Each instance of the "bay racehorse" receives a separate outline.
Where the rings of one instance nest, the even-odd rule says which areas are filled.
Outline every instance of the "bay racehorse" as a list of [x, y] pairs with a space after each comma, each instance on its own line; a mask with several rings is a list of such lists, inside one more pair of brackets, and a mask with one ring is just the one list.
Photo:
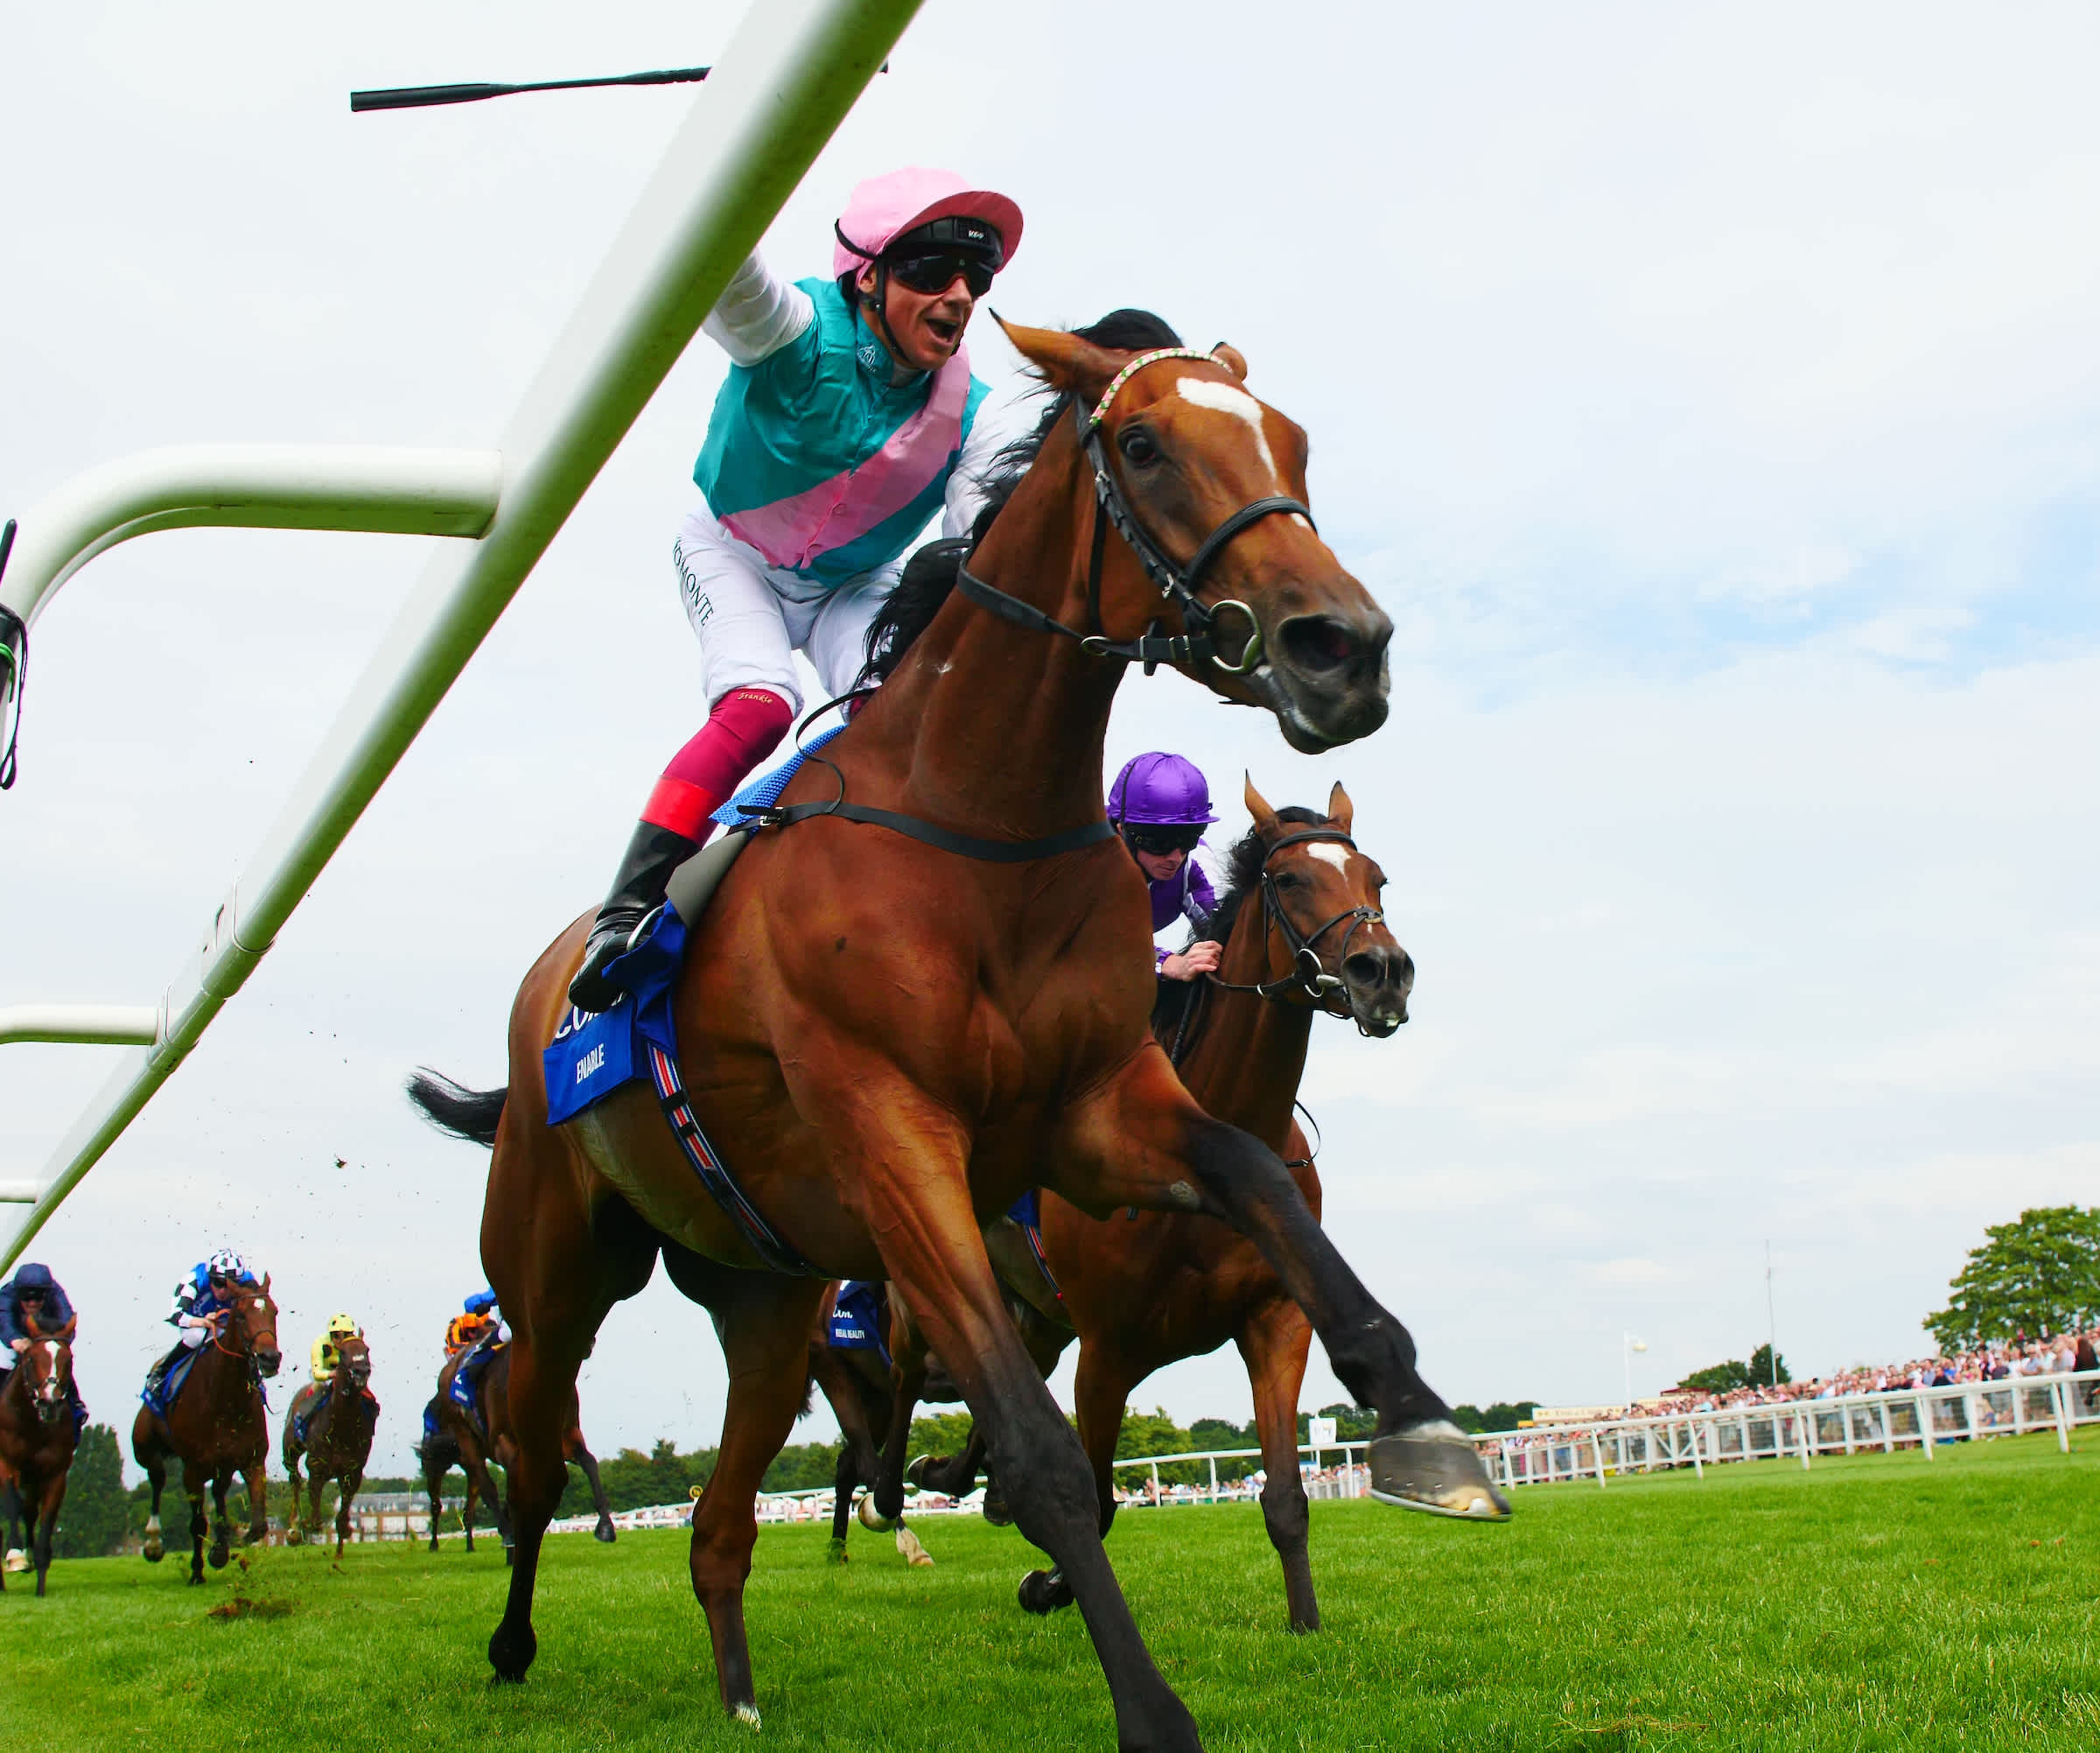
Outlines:
[[[370, 1390], [371, 1360], [368, 1343], [361, 1336], [352, 1335], [337, 1341], [339, 1362], [330, 1383], [304, 1385], [288, 1407], [281, 1438], [282, 1459], [290, 1483], [291, 1503], [288, 1545], [321, 1537], [321, 1497], [326, 1481], [338, 1482], [339, 1500], [335, 1520], [339, 1563], [348, 1535], [352, 1501], [361, 1484], [381, 1406]], [[299, 1511], [301, 1455], [307, 1462], [309, 1511], [304, 1518]], [[308, 1411], [326, 1390], [326, 1398], [317, 1413]], [[306, 1422], [303, 1439], [296, 1427], [303, 1418]]]
[[[72, 1341], [78, 1323], [70, 1321], [58, 1335], [34, 1337], [17, 1358], [0, 1391], [0, 1489], [18, 1493], [24, 1529], [24, 1543], [36, 1571], [35, 1595], [45, 1595], [57, 1518], [64, 1500], [79, 1428], [74, 1415]], [[0, 1568], [0, 1592], [4, 1590], [4, 1570]]]
[[980, 1231], [1029, 1187], [1049, 1187], [1096, 1217], [1125, 1208], [1203, 1212], [1251, 1237], [1312, 1321], [1344, 1386], [1379, 1414], [1369, 1460], [1376, 1490], [1392, 1501], [1433, 1504], [1485, 1476], [1416, 1365], [1413, 1342], [1338, 1255], [1275, 1152], [1193, 1101], [1148, 1029], [1154, 986], [1144, 880], [1105, 822], [1102, 775], [1110, 708], [1130, 663], [1174, 667], [1228, 700], [1270, 712], [1294, 747], [1314, 753], [1368, 734], [1386, 718], [1388, 619], [1321, 541], [1304, 505], [1305, 433], [1244, 390], [1245, 361], [1228, 347], [1197, 355], [1146, 313], [1123, 313], [1089, 336], [1009, 326], [1009, 337], [1059, 395], [1026, 471], [951, 579], [952, 591], [850, 726], [783, 792], [776, 831], [757, 834], [695, 926], [672, 999], [690, 1112], [740, 1183], [744, 1203], [716, 1200], [646, 1087], [621, 1089], [560, 1128], [549, 1127], [541, 1054], [562, 1023], [591, 915], [564, 930], [528, 974], [511, 1014], [508, 1089], [447, 1098], [459, 1131], [494, 1138], [481, 1234], [483, 1262], [515, 1334], [508, 1399], [518, 1445], [508, 1491], [517, 1558], [489, 1658], [500, 1678], [522, 1679], [537, 1648], [530, 1613], [542, 1533], [562, 1492], [562, 1431], [578, 1373], [610, 1308], [644, 1287], [660, 1251], [681, 1291], [710, 1308], [726, 1357], [730, 1388], [718, 1462], [694, 1514], [690, 1572], [711, 1634], [722, 1700], [739, 1720], [758, 1721], [742, 1597], [756, 1536], [753, 1493], [802, 1406], [812, 1322], [828, 1278], [887, 1278], [967, 1399], [1018, 1525], [1068, 1579], [1106, 1675], [1123, 1749], [1195, 1749], [1195, 1723], [1154, 1665], [1105, 1558], [1089, 1468], [1008, 1317]]
[[[143, 1556], [155, 1563], [164, 1556], [159, 1510], [170, 1460], [182, 1463], [184, 1492], [191, 1503], [192, 1586], [202, 1583], [207, 1531], [214, 1535], [208, 1559], [213, 1568], [223, 1568], [230, 1554], [231, 1528], [226, 1499], [234, 1474], [244, 1476], [250, 1515], [242, 1544], [257, 1544], [267, 1538], [267, 1408], [262, 1382], [276, 1374], [283, 1359], [276, 1335], [277, 1313], [267, 1274], [262, 1283], [236, 1285], [229, 1305], [215, 1313], [186, 1380], [164, 1420], [142, 1405], [131, 1433], [134, 1459], [147, 1475], [152, 1494]], [[208, 1525], [203, 1506], [207, 1487], [213, 1497], [216, 1520]]]
[[[487, 1500], [508, 1563], [513, 1549], [512, 1523], [503, 1496], [488, 1470], [491, 1460], [504, 1469], [507, 1486], [514, 1461], [515, 1445], [508, 1399], [511, 1345], [500, 1346], [473, 1386], [476, 1411], [472, 1417], [451, 1398], [454, 1378], [470, 1351], [465, 1349], [450, 1356], [440, 1370], [437, 1392], [427, 1409], [438, 1427], [418, 1448], [430, 1502], [430, 1552], [438, 1552], [444, 1477], [455, 1466], [466, 1475], [468, 1490], [462, 1513], [466, 1550], [472, 1553], [478, 1502]], [[615, 1542], [617, 1535], [596, 1461], [580, 1429], [580, 1408], [572, 1387], [561, 1440], [564, 1461], [577, 1463], [590, 1486], [598, 1517], [592, 1537], [603, 1543]]]

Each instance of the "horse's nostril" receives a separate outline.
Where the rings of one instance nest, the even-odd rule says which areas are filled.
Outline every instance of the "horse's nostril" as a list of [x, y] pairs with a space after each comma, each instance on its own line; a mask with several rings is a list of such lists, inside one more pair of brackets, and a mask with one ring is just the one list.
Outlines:
[[1352, 631], [1340, 621], [1323, 615], [1298, 616], [1285, 622], [1277, 636], [1284, 656], [1292, 665], [1309, 674], [1326, 674], [1347, 666], [1357, 654], [1358, 643]]
[[1382, 956], [1370, 951], [1358, 951], [1346, 958], [1342, 966], [1343, 974], [1351, 983], [1362, 986], [1375, 985], [1380, 982], [1386, 971], [1385, 961]]

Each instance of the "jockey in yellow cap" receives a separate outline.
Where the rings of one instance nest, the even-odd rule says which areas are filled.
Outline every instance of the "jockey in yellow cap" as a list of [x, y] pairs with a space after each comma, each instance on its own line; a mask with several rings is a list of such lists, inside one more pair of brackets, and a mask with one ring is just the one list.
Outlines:
[[340, 1343], [347, 1337], [362, 1337], [361, 1329], [352, 1317], [344, 1312], [331, 1315], [324, 1334], [312, 1343], [310, 1357], [310, 1378], [315, 1384], [331, 1381], [340, 1362]]

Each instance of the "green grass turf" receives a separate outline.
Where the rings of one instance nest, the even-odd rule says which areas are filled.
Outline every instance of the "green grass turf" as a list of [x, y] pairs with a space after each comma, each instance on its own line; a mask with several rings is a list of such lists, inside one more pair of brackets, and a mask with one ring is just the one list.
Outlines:
[[[1138, 1622], [1214, 1749], [2100, 1747], [2100, 1444], [2088, 1435], [2068, 1460], [2048, 1436], [1887, 1457], [1728, 1467], [1612, 1484], [1526, 1489], [1508, 1526], [1460, 1525], [1365, 1503], [1315, 1504], [1312, 1553], [1327, 1629], [1312, 1638], [1285, 1634], [1278, 1572], [1252, 1505], [1125, 1512], [1110, 1546]], [[654, 1749], [745, 1748], [750, 1734], [719, 1715], [704, 1627], [689, 1593], [682, 1532], [553, 1539], [541, 1577], [538, 1661], [524, 1686], [492, 1688], [483, 1651], [505, 1588], [500, 1549], [354, 1547], [340, 1572], [325, 1551], [268, 1549], [190, 1590], [177, 1558], [60, 1562], [41, 1603], [15, 1578], [0, 1606], [0, 1717], [13, 1744], [73, 1749]], [[1113, 1747], [1112, 1715], [1077, 1613], [1039, 1622], [1018, 1612], [1012, 1591], [1033, 1556], [1018, 1535], [958, 1518], [921, 1523], [936, 1568], [907, 1571], [887, 1539], [855, 1527], [851, 1565], [830, 1567], [821, 1528], [764, 1532], [746, 1602], [764, 1728], [757, 1747], [845, 1749]], [[236, 1594], [279, 1608], [275, 1616], [206, 1617]]]

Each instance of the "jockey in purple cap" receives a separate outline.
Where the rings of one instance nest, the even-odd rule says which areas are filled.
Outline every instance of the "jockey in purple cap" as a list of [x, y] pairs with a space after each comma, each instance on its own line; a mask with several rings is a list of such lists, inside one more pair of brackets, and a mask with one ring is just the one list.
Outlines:
[[672, 552], [687, 617], [701, 644], [708, 722], [672, 760], [649, 796], [570, 988], [570, 1001], [585, 1011], [605, 1010], [622, 995], [606, 972], [662, 901], [669, 876], [709, 832], [710, 818], [783, 736], [802, 705], [792, 655], [804, 652], [829, 697], [848, 692], [864, 666], [868, 628], [899, 578], [903, 554], [936, 514], [948, 537], [968, 534], [984, 500], [984, 478], [1007, 436], [979, 415], [989, 389], [971, 374], [962, 336], [974, 310], [1020, 242], [1022, 215], [1014, 201], [945, 171], [910, 167], [861, 182], [836, 225], [831, 277], [784, 284], [754, 252], [732, 277], [703, 327], [732, 359], [693, 475], [702, 500], [684, 518]]
[[[1192, 856], [1205, 826], [1215, 822], [1204, 775], [1186, 758], [1164, 751], [1139, 754], [1125, 764], [1110, 788], [1107, 813], [1148, 882], [1154, 933], [1183, 918], [1200, 935], [1208, 931], [1218, 902], [1208, 878]], [[1155, 947], [1159, 977], [1186, 982], [1216, 971], [1222, 956], [1221, 944], [1204, 938], [1178, 954]]]

